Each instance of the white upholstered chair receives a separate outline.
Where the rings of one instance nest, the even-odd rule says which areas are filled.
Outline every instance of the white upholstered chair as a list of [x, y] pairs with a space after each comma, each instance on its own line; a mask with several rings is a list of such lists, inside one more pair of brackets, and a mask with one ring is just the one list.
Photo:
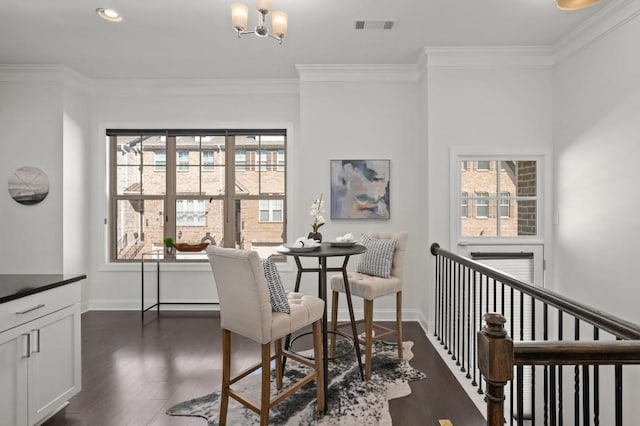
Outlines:
[[[350, 291], [352, 296], [358, 296], [364, 298], [364, 319], [356, 322], [365, 324], [364, 339], [359, 339], [365, 346], [365, 380], [371, 379], [371, 361], [373, 342], [389, 336], [395, 333], [397, 338], [398, 357], [402, 359], [402, 286], [408, 238], [408, 232], [367, 232], [368, 236], [375, 239], [396, 239], [396, 245], [392, 260], [391, 272], [388, 279], [357, 272], [347, 272]], [[378, 298], [395, 294], [396, 298], [396, 330], [373, 323], [373, 301]], [[335, 332], [338, 327], [349, 325], [350, 323], [337, 324], [339, 292], [345, 292], [344, 280], [342, 274], [331, 276], [330, 281], [332, 292], [332, 327]], [[335, 347], [335, 341], [333, 337], [331, 348]], [[374, 329], [381, 331], [374, 336]]]
[[[322, 350], [321, 320], [324, 313], [324, 301], [316, 297], [290, 292], [287, 296], [290, 307], [290, 314], [273, 312], [262, 262], [257, 252], [211, 246], [206, 250], [212, 268], [220, 303], [220, 309], [222, 334], [222, 388], [220, 406], [220, 425], [225, 425], [229, 399], [231, 397], [260, 415], [260, 426], [268, 425], [269, 409], [312, 380], [316, 380], [318, 409], [324, 412], [325, 404]], [[261, 361], [233, 378], [230, 377], [231, 365], [231, 336], [233, 332], [262, 344]], [[276, 385], [277, 389], [282, 389], [283, 357], [289, 358], [313, 368], [309, 374], [272, 399], [270, 393], [270, 362], [275, 358]], [[295, 331], [312, 324], [314, 347], [314, 360], [312, 361], [284, 350], [282, 346], [282, 338]], [[231, 386], [261, 367], [261, 400], [258, 405], [235, 391]], [[270, 350], [272, 341], [275, 347], [273, 357]]]

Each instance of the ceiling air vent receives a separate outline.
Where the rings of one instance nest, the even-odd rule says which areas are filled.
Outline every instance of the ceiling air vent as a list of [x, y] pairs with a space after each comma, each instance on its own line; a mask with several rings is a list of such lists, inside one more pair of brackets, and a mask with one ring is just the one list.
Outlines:
[[356, 20], [354, 23], [354, 29], [359, 30], [371, 31], [384, 30], [391, 30], [395, 29], [396, 25], [396, 20]]

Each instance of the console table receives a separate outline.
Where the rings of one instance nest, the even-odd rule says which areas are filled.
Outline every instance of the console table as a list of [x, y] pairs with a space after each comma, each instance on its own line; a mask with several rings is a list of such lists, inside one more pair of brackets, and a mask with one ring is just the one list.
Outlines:
[[[154, 308], [156, 308], [158, 315], [160, 310], [160, 305], [218, 305], [218, 302], [165, 302], [161, 301], [160, 270], [160, 261], [164, 259], [162, 256], [164, 252], [163, 250], [153, 250], [141, 253], [141, 318], [144, 319], [144, 313]], [[147, 258], [151, 261], [155, 261], [156, 279], [156, 298], [155, 303], [145, 308], [144, 288], [145, 278], [144, 280], [145, 270], [145, 258]], [[192, 255], [195, 253], [190, 253], [188, 254]]]

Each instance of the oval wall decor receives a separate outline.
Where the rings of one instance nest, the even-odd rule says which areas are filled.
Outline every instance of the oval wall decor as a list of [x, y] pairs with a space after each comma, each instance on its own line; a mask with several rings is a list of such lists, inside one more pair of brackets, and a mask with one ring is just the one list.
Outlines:
[[8, 180], [8, 190], [10, 195], [16, 202], [27, 205], [31, 205], [39, 203], [47, 197], [49, 190], [49, 180], [47, 175], [41, 170], [35, 167], [25, 166], [15, 170]]

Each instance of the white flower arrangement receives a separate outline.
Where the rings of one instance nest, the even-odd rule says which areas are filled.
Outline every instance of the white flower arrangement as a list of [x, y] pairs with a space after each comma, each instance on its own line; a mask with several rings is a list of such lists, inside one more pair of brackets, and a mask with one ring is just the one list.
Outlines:
[[324, 204], [323, 195], [321, 194], [319, 198], [315, 199], [312, 205], [311, 204], [310, 215], [314, 218], [311, 224], [313, 233], [317, 233], [320, 227], [325, 224], [325, 220], [322, 214], [324, 211]]

